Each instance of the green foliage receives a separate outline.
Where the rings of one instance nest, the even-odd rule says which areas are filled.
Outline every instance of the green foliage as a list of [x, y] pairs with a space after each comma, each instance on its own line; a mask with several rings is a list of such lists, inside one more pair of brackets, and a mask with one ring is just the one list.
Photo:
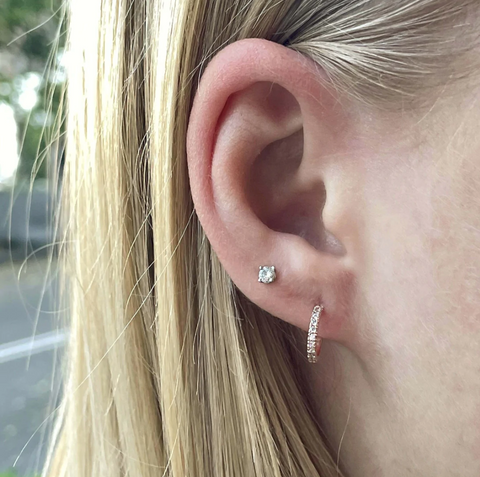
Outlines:
[[[8, 46], [12, 48], [12, 52], [19, 52], [24, 54], [27, 61], [42, 63], [48, 56], [49, 46], [52, 40], [52, 35], [56, 29], [54, 23], [46, 21], [50, 18], [54, 19], [55, 13], [59, 7], [59, 2], [48, 0], [3, 0], [0, 4], [0, 50], [4, 49]], [[30, 34], [26, 35], [14, 42], [13, 41], [23, 35], [30, 30]], [[44, 26], [38, 28], [43, 22], [47, 22]]]
[[0, 477], [18, 477], [18, 474], [17, 474], [12, 471], [5, 471], [7, 472], [0, 473]]
[[[13, 108], [19, 131], [18, 141], [22, 146], [19, 174], [29, 177], [36, 166], [34, 173], [38, 177], [46, 176], [46, 164], [34, 166], [38, 157], [42, 162], [42, 153], [48, 143], [48, 133], [53, 124], [59, 106], [62, 85], [58, 75], [59, 63], [59, 56], [63, 50], [63, 35], [59, 35], [59, 25], [61, 21], [60, 0], [1, 0], [0, 5], [0, 101], [8, 104]], [[39, 101], [31, 111], [24, 109], [21, 100], [28, 78], [40, 78], [37, 90]], [[47, 138], [43, 133], [46, 128]]]
[[0, 472], [0, 477], [21, 477], [14, 471], [12, 470], [8, 470], [4, 472]]

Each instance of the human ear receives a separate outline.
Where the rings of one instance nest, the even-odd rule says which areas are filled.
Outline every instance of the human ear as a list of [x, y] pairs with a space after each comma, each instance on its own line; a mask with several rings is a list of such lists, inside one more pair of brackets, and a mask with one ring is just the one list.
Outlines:
[[[266, 40], [248, 39], [231, 44], [217, 54], [207, 67], [201, 79], [190, 116], [187, 140], [187, 152], [191, 189], [197, 215], [214, 250], [236, 286], [253, 302], [273, 315], [307, 331], [313, 306], [322, 304], [324, 308], [319, 329], [322, 337], [341, 340], [346, 339], [349, 327], [345, 324], [351, 312], [355, 272], [349, 252], [354, 239], [347, 220], [348, 200], [341, 194], [337, 163], [345, 160], [344, 153], [350, 119], [321, 71], [311, 60], [285, 47]], [[275, 266], [277, 277], [272, 284], [258, 282], [259, 265]]]

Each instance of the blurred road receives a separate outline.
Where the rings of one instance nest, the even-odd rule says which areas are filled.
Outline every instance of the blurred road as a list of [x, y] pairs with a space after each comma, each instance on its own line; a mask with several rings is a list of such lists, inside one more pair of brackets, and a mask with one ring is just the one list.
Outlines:
[[[25, 251], [29, 253], [33, 250], [40, 250], [48, 244], [53, 243], [52, 227], [48, 227], [52, 222], [52, 213], [53, 201], [45, 186], [38, 185], [31, 190], [25, 188], [18, 190], [0, 190], [0, 264], [9, 252], [5, 251], [10, 248], [14, 254]], [[52, 247], [47, 247], [49, 251]]]
[[51, 427], [51, 419], [47, 419], [55, 405], [55, 400], [59, 392], [59, 380], [54, 377], [53, 369], [57, 366], [57, 375], [59, 356], [65, 339], [56, 309], [57, 287], [55, 263], [51, 268], [47, 259], [37, 260], [33, 257], [23, 268], [20, 263], [13, 265], [7, 262], [0, 266], [0, 472], [12, 467], [16, 461], [16, 470], [20, 476], [31, 476], [40, 469], [44, 460], [46, 445]]

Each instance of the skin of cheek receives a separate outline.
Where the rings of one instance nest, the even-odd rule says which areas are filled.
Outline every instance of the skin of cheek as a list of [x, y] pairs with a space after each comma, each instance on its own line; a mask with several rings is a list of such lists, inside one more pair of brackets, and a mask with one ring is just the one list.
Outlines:
[[[415, 138], [415, 131], [400, 139], [386, 133], [378, 136], [389, 140], [367, 150], [358, 146], [356, 158], [361, 187], [355, 188], [356, 208], [352, 215], [362, 217], [358, 237], [363, 238], [354, 256], [359, 277], [358, 310], [367, 310], [355, 319], [362, 326], [358, 342], [351, 346], [362, 362], [371, 387], [378, 401], [389, 404], [378, 411], [379, 422], [366, 422], [362, 427], [371, 426], [370, 435], [383, 434], [383, 454], [388, 455], [390, 442], [396, 441], [404, 456], [394, 466], [399, 469], [408, 465], [424, 475], [438, 474], [438, 470], [451, 468], [451, 463], [462, 459], [464, 472], [480, 471], [480, 427], [474, 424], [479, 418], [480, 373], [474, 357], [478, 355], [480, 322], [478, 318], [480, 254], [479, 161], [480, 145], [474, 147], [472, 131], [458, 128], [452, 119], [455, 115], [448, 108], [442, 121], [435, 117], [435, 124], [423, 125], [416, 129], [440, 131], [439, 137]], [[463, 124], [478, 124], [474, 117]]]
[[[347, 247], [353, 253], [358, 279], [358, 291], [353, 308], [359, 330], [355, 343], [349, 343], [350, 350], [327, 343], [316, 375], [312, 372], [319, 414], [335, 448], [341, 447], [345, 469], [355, 475], [372, 475], [375, 469], [395, 471], [397, 475], [419, 475], [445, 477], [480, 475], [480, 366], [477, 359], [480, 347], [480, 298], [478, 293], [480, 282], [480, 147], [474, 127], [480, 122], [480, 108], [477, 117], [463, 121], [472, 128], [458, 129], [454, 114], [447, 109], [443, 121], [420, 125], [416, 129], [439, 131], [437, 136], [409, 141], [383, 131], [375, 147], [356, 147], [355, 173], [359, 186], [352, 185], [355, 208], [350, 214], [357, 217], [355, 247]], [[397, 124], [393, 121], [381, 121], [378, 131], [386, 124]], [[370, 139], [369, 130], [362, 135]], [[458, 106], [459, 115], [465, 108]]]
[[[416, 443], [419, 450], [427, 445], [437, 450], [446, 467], [455, 459], [463, 460], [466, 473], [475, 469], [480, 472], [480, 399], [480, 367], [476, 359], [480, 345], [480, 230], [480, 146], [467, 125], [479, 123], [470, 118], [464, 120], [465, 127], [444, 136], [454, 139], [443, 145], [441, 141], [421, 149], [422, 157], [411, 156], [389, 176], [383, 172], [378, 172], [378, 188], [369, 187], [370, 219], [367, 228], [371, 235], [367, 240], [366, 264], [377, 263], [375, 270], [365, 269], [364, 290], [370, 307], [376, 311], [370, 325], [378, 342], [375, 349], [379, 360], [371, 356], [370, 364], [381, 377], [395, 399], [399, 414], [409, 425], [404, 437]], [[423, 457], [412, 446], [410, 455], [412, 462]], [[424, 463], [433, 469], [436, 464], [427, 457]], [[377, 179], [374, 175], [367, 179], [373, 185]]]
[[463, 119], [462, 126], [454, 140], [447, 145], [446, 152], [438, 162], [438, 187], [439, 193], [435, 198], [434, 208], [437, 212], [436, 221], [438, 233], [432, 243], [432, 253], [436, 258], [437, 263], [436, 278], [438, 285], [438, 298], [450, 329], [450, 342], [452, 349], [452, 375], [450, 388], [452, 405], [460, 403], [463, 407], [463, 413], [469, 412], [469, 419], [466, 423], [463, 434], [459, 438], [460, 443], [480, 460], [480, 392], [480, 366], [478, 359], [480, 347], [480, 154], [480, 143], [475, 127], [480, 120], [480, 104], [476, 102], [477, 109], [470, 109]]

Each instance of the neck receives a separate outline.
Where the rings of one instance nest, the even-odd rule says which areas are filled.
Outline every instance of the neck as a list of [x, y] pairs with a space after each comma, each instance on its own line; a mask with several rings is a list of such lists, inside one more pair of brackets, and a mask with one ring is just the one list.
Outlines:
[[[442, 380], [432, 373], [424, 373], [421, 361], [401, 372], [399, 364], [406, 357], [396, 357], [385, 352], [377, 362], [365, 363], [345, 347], [325, 340], [316, 366], [310, 365], [307, 372], [310, 376], [312, 398], [317, 416], [326, 435], [340, 469], [346, 477], [383, 476], [403, 476], [412, 475], [426, 477], [479, 476], [478, 447], [473, 449], [471, 442], [480, 443], [478, 428], [479, 412], [472, 409], [475, 397], [468, 393], [457, 394], [457, 400], [450, 404], [443, 401], [452, 399]], [[435, 410], [451, 407], [452, 412], [439, 415]], [[472, 426], [475, 415], [477, 424]]]

